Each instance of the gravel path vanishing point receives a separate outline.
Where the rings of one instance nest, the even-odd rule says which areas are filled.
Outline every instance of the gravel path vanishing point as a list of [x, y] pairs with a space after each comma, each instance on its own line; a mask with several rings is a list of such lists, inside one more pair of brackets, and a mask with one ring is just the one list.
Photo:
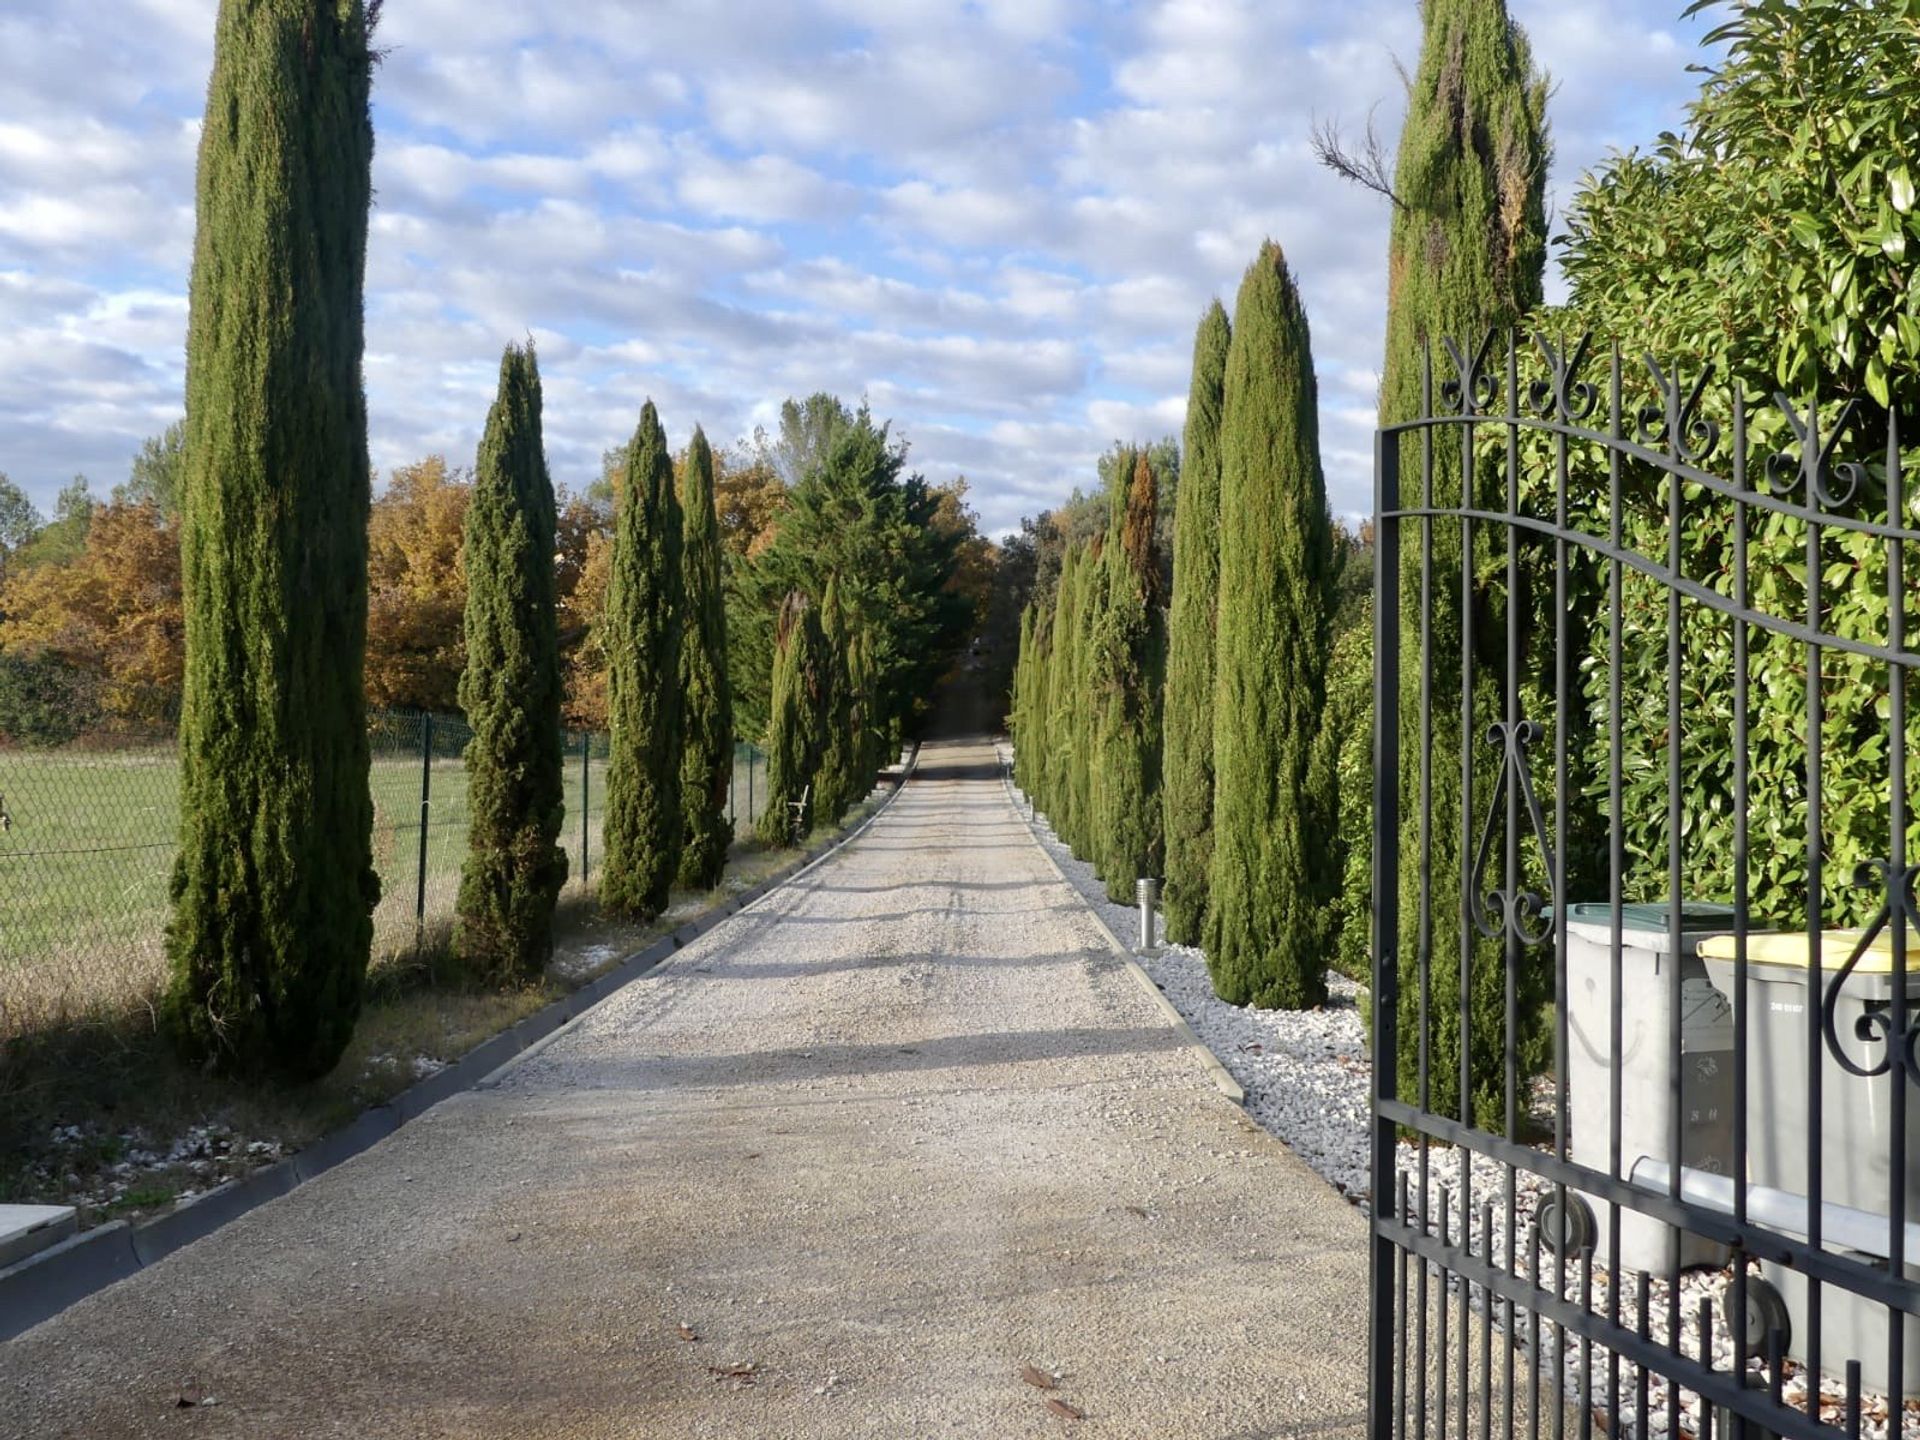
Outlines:
[[1157, 1440], [1359, 1435], [1364, 1411], [1366, 1229], [1362, 1215], [1221, 1095], [1110, 949], [1080, 897], [1060, 882], [1013, 809], [987, 741], [931, 743], [914, 780], [866, 835], [600, 1006], [491, 1087], [452, 1099], [370, 1151], [0, 1348], [0, 1436], [887, 1437], [1095, 1434]]

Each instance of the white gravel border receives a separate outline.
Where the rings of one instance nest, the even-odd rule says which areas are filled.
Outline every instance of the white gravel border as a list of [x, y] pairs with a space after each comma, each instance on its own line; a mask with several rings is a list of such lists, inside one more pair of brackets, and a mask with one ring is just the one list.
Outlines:
[[[1155, 955], [1136, 955], [1137, 962], [1243, 1090], [1247, 1112], [1349, 1200], [1364, 1206], [1369, 1192], [1370, 1067], [1366, 1040], [1357, 1005], [1358, 985], [1332, 974], [1328, 1007], [1309, 1013], [1234, 1007], [1215, 996], [1202, 952], [1192, 947], [1168, 946]], [[1065, 877], [1114, 934], [1124, 939], [1137, 935], [1137, 909], [1110, 903], [1091, 865], [1077, 858], [1053, 831], [1044, 814], [1035, 813], [1029, 823], [1034, 836]], [[1022, 815], [1027, 805], [1008, 779], [1008, 789]], [[999, 746], [1003, 764], [1011, 764], [1011, 748]]]
[[[1356, 1206], [1370, 1208], [1371, 1060], [1357, 1002], [1360, 987], [1345, 977], [1329, 972], [1329, 1004], [1317, 1011], [1268, 1011], [1230, 1005], [1215, 996], [1202, 952], [1193, 947], [1167, 946], [1152, 956], [1132, 950], [1138, 963], [1242, 1088], [1248, 1113]], [[1114, 934], [1125, 940], [1138, 936], [1137, 908], [1113, 904], [1090, 864], [1078, 858], [1011, 782], [1012, 747], [998, 746], [1011, 801], [1062, 874]], [[1697, 1358], [1701, 1349], [1693, 1320], [1701, 1297], [1714, 1301], [1713, 1357], [1716, 1370], [1732, 1369], [1735, 1350], [1725, 1322], [1731, 1272], [1695, 1271], [1682, 1276], [1682, 1351]], [[1538, 1364], [1558, 1363], [1569, 1398], [1592, 1389], [1596, 1407], [1605, 1404], [1604, 1362], [1596, 1358], [1589, 1377], [1577, 1341], [1561, 1346], [1553, 1327], [1543, 1326]], [[1518, 1271], [1527, 1273], [1534, 1207], [1552, 1187], [1533, 1174], [1516, 1173]], [[1485, 1156], [1474, 1157], [1475, 1199], [1504, 1197], [1505, 1167]], [[1447, 1186], [1459, 1198], [1459, 1154], [1435, 1146], [1428, 1152], [1432, 1184]], [[1650, 1378], [1648, 1436], [1668, 1440], [1667, 1385], [1657, 1377]], [[1890, 1430], [1884, 1397], [1867, 1396], [1861, 1430], [1862, 1440], [1887, 1440]], [[1844, 1398], [1838, 1377], [1822, 1374], [1822, 1414], [1829, 1424], [1840, 1424]], [[1665, 1339], [1668, 1286], [1658, 1277], [1652, 1282], [1650, 1329], [1657, 1341]], [[1634, 1366], [1621, 1364], [1621, 1430], [1631, 1437], [1635, 1407]], [[1682, 1434], [1696, 1437], [1702, 1428], [1698, 1397], [1689, 1391], [1681, 1393]], [[1805, 1406], [1806, 1377], [1798, 1365], [1788, 1365], [1783, 1391], [1789, 1404]], [[1603, 1311], [1611, 1280], [1604, 1266], [1589, 1261], [1594, 1308]], [[1901, 1440], [1920, 1440], [1920, 1400], [1902, 1406]], [[1568, 1264], [1564, 1298], [1580, 1302], [1586, 1265]], [[1419, 1170], [1419, 1148], [1405, 1141], [1399, 1146], [1399, 1168], [1412, 1175]], [[1629, 1288], [1621, 1297], [1622, 1324], [1637, 1324], [1638, 1301]], [[1492, 1248], [1496, 1264], [1506, 1264], [1505, 1238], [1496, 1227]], [[1476, 1286], [1468, 1298], [1477, 1315], [1485, 1300]], [[1515, 1338], [1522, 1355], [1529, 1351], [1524, 1335]], [[1554, 1271], [1550, 1259], [1542, 1265], [1543, 1279]], [[1468, 1242], [1473, 1254], [1482, 1250], [1477, 1237]], [[1457, 1276], [1447, 1288], [1458, 1297]], [[1756, 1356], [1749, 1368], [1764, 1373]]]

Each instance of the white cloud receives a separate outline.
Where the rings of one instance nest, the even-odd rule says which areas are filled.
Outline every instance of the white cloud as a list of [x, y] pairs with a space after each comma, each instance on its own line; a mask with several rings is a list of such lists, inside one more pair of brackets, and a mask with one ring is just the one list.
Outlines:
[[[1384, 316], [1385, 206], [1316, 166], [1306, 141], [1316, 116], [1397, 127], [1401, 92], [1392, 61], [1418, 48], [1414, 0], [1147, 0], [1127, 8], [1083, 0], [588, 0], [547, 8], [510, 0], [411, 0], [387, 7], [376, 95], [376, 205], [369, 254], [367, 371], [376, 461], [387, 467], [434, 448], [471, 458], [504, 342], [533, 333], [541, 345], [555, 474], [582, 485], [653, 394], [678, 442], [699, 422], [718, 440], [745, 434], [791, 392], [867, 393], [912, 441], [914, 462], [936, 478], [964, 469], [987, 524], [1002, 529], [1091, 480], [1093, 460], [1114, 438], [1147, 439], [1180, 428], [1193, 327], [1210, 297], [1231, 295], [1262, 238], [1280, 239], [1307, 298], [1321, 379], [1323, 448], [1337, 509], [1367, 503], [1371, 413]], [[211, 49], [212, 0], [14, 0], [0, 16], [0, 464], [44, 503], [76, 468], [111, 484], [140, 440], [178, 414], [193, 211], [193, 159]], [[1671, 20], [1678, 0], [1511, 0], [1555, 80], [1556, 196], [1612, 145], [1642, 141], [1678, 119], [1695, 34]]]

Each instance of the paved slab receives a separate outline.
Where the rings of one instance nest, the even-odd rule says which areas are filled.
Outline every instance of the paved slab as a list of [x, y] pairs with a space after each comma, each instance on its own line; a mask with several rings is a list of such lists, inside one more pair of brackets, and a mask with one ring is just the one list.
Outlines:
[[[0, 1347], [0, 1434], [25, 1436], [770, 1437], [1102, 1435], [1157, 1438], [1358, 1435], [1363, 1411], [1365, 1227], [1357, 1212], [1225, 1099], [1118, 963], [1080, 900], [1058, 879], [1011, 810], [986, 743], [930, 745], [917, 777], [867, 836], [609, 1001], [490, 1089], [454, 1099], [365, 1154]], [[1026, 1365], [1062, 1377], [1050, 1395], [1021, 1380]], [[179, 1407], [187, 1382], [215, 1404]], [[1046, 1408], [1051, 1397], [1086, 1415], [1078, 1422]]]
[[0, 1205], [0, 1267], [8, 1266], [64, 1240], [76, 1231], [77, 1211], [68, 1206], [26, 1205]]

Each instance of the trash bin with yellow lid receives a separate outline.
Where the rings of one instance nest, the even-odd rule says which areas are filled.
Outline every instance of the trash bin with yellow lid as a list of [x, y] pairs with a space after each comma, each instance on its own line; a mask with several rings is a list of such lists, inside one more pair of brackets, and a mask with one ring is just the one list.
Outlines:
[[[1809, 966], [1816, 948], [1807, 933], [1750, 934], [1746, 940], [1748, 1182], [1757, 1189], [1809, 1198], [1809, 1063], [1819, 1063], [1821, 1082], [1818, 1148], [1826, 1249], [1851, 1252], [1884, 1270], [1889, 1248], [1888, 1222], [1894, 1193], [1893, 1079], [1883, 1072], [1890, 1055], [1887, 1035], [1895, 990], [1896, 959], [1891, 931], [1868, 940], [1861, 930], [1827, 930], [1818, 935], [1818, 968]], [[1822, 1287], [1821, 1366], [1827, 1374], [1843, 1374], [1846, 1359], [1861, 1360], [1863, 1385], [1883, 1393], [1889, 1381], [1887, 1306], [1829, 1284]], [[1902, 1173], [1897, 1177], [1909, 1221], [1920, 1219], [1920, 1091], [1907, 1095]], [[1763, 1272], [1782, 1294], [1791, 1323], [1790, 1358], [1805, 1360], [1807, 1284], [1801, 1273], [1768, 1261]], [[1736, 990], [1737, 937], [1725, 934], [1702, 941], [1698, 952], [1718, 987], [1731, 996]], [[1903, 1391], [1920, 1396], [1920, 1320], [1909, 1319], [1903, 1333]], [[1910, 1020], [1920, 1019], [1920, 936], [1908, 934], [1904, 991]], [[1829, 988], [1843, 970], [1830, 1024], [1811, 1029]], [[1909, 1085], [1897, 1056], [1891, 1056], [1899, 1085]], [[1908, 1264], [1906, 1277], [1920, 1282], [1920, 1266]], [[1831, 1239], [1842, 1232], [1851, 1238], [1847, 1246]], [[1806, 1234], [1805, 1220], [1788, 1228]]]

